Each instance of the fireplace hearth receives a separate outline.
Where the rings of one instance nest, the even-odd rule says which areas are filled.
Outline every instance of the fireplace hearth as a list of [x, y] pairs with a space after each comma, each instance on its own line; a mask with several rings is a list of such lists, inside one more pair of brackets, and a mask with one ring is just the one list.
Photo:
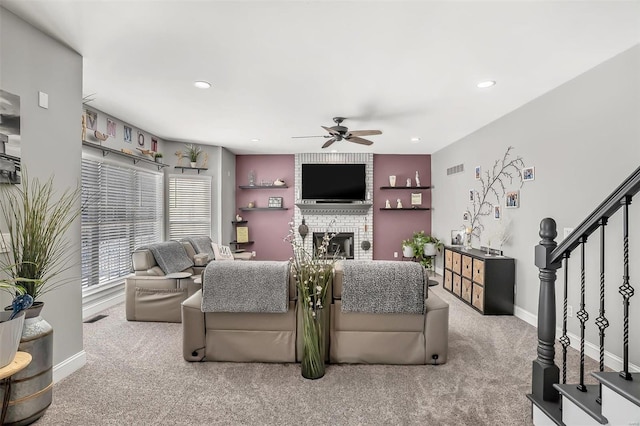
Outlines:
[[[327, 256], [332, 257], [335, 255], [339, 258], [348, 259], [354, 259], [354, 233], [342, 232], [338, 233], [330, 240], [328, 248]], [[322, 232], [313, 232], [313, 248], [315, 253], [316, 248], [322, 244], [322, 240], [325, 234]]]

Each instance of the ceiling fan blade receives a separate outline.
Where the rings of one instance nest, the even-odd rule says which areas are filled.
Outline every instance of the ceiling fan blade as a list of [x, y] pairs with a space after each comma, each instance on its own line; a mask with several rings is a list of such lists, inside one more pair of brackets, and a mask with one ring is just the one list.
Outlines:
[[322, 148], [326, 148], [328, 147], [336, 141], [336, 138], [331, 138], [322, 145]]
[[340, 133], [332, 128], [324, 126], [320, 126], [332, 135], [336, 136]]
[[355, 136], [350, 136], [352, 137], [347, 138], [348, 141], [353, 142], [364, 145], [372, 145], [373, 143], [372, 141]]
[[378, 135], [382, 134], [382, 131], [378, 130], [357, 130], [353, 131], [349, 131], [349, 137], [354, 136], [365, 136]]
[[317, 137], [327, 138], [332, 137], [329, 135], [316, 135], [312, 136], [294, 136], [291, 138], [319, 138]]

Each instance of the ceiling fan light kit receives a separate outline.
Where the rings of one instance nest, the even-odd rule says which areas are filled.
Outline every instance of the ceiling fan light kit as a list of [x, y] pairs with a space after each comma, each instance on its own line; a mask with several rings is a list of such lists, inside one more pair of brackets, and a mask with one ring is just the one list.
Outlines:
[[329, 138], [322, 146], [323, 149], [329, 147], [335, 142], [344, 140], [355, 143], [368, 146], [373, 144], [373, 142], [367, 139], [362, 138], [361, 136], [369, 136], [382, 134], [382, 131], [378, 130], [360, 130], [350, 131], [347, 127], [342, 125], [342, 122], [347, 118], [341, 117], [334, 117], [333, 120], [337, 125], [331, 127], [321, 126], [324, 129], [329, 133], [329, 135], [311, 136], [298, 136], [293, 138], [307, 138], [320, 137]]

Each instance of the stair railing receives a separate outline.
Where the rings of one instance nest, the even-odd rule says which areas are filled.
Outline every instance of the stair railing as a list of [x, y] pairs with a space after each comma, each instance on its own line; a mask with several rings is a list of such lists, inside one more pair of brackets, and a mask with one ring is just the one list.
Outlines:
[[[557, 270], [564, 267], [564, 294], [562, 328], [562, 335], [559, 339], [562, 349], [562, 383], [566, 383], [567, 348], [571, 345], [567, 332], [567, 299], [568, 265], [571, 253], [579, 247], [580, 251], [580, 308], [576, 315], [580, 322], [580, 382], [576, 388], [585, 392], [584, 374], [585, 328], [589, 315], [585, 308], [585, 247], [589, 236], [600, 229], [600, 278], [599, 289], [600, 297], [599, 312], [595, 322], [599, 330], [599, 370], [604, 371], [605, 330], [610, 324], [605, 315], [605, 231], [609, 218], [622, 208], [623, 273], [622, 282], [618, 290], [622, 297], [623, 309], [623, 370], [619, 373], [622, 378], [630, 380], [628, 348], [629, 344], [629, 301], [635, 292], [629, 281], [629, 207], [633, 196], [640, 192], [640, 167], [623, 182], [568, 236], [558, 245], [555, 240], [557, 233], [556, 222], [551, 218], [546, 218], [541, 221], [539, 234], [542, 240], [535, 248], [535, 264], [539, 269], [538, 338], [537, 357], [532, 366], [532, 390], [531, 399], [540, 402], [559, 402], [559, 392], [554, 388], [554, 384], [560, 383], [560, 371], [555, 362], [556, 305], [555, 290]], [[597, 401], [601, 401], [601, 386]]]

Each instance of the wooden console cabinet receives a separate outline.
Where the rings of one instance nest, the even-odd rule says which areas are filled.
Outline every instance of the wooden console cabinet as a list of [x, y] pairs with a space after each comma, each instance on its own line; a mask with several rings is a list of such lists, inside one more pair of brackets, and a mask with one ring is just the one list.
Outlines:
[[475, 249], [466, 250], [461, 247], [445, 247], [444, 256], [444, 277], [443, 284], [444, 288], [475, 308], [483, 314], [492, 314], [513, 315], [514, 303], [515, 259], [504, 256], [488, 255], [482, 251]]

